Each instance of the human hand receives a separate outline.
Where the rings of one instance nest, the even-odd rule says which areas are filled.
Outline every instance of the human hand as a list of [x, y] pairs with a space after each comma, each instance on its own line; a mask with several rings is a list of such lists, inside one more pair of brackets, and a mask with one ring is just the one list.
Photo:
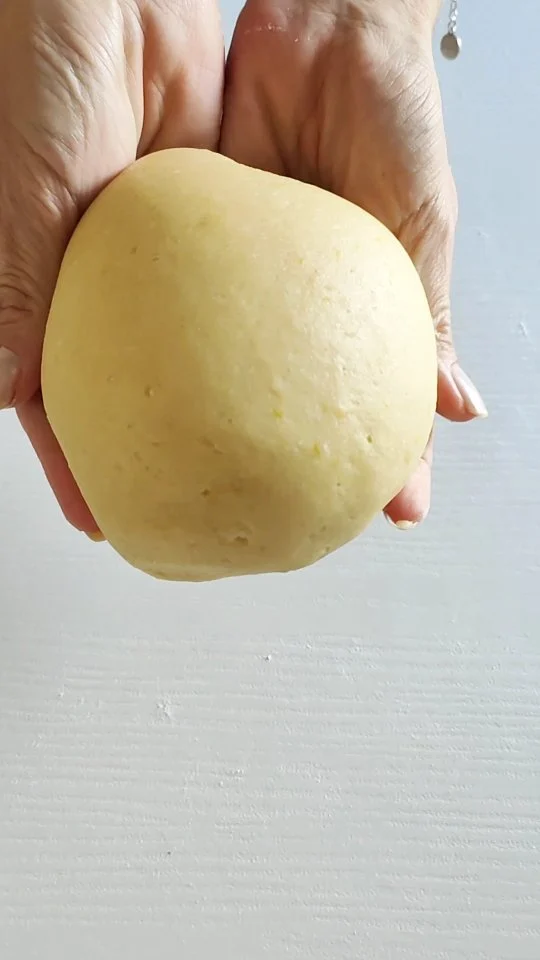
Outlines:
[[[237, 25], [227, 66], [221, 151], [239, 162], [317, 184], [361, 206], [387, 225], [407, 249], [419, 272], [429, 300], [439, 345], [438, 413], [457, 422], [486, 416], [486, 409], [475, 387], [458, 365], [451, 332], [450, 285], [457, 206], [454, 184], [448, 161], [439, 90], [432, 54], [432, 36], [439, 0], [360, 0], [347, 4], [333, 0], [248, 0]], [[386, 516], [403, 528], [423, 520], [430, 507], [432, 440], [420, 464], [404, 490], [386, 507]]]
[[0, 348], [0, 407], [15, 406], [67, 519], [79, 529], [94, 534], [97, 529], [46, 420], [40, 393], [40, 367], [43, 337], [48, 311], [63, 254], [81, 214], [104, 185], [140, 155], [171, 146], [217, 147], [222, 104], [223, 42], [217, 4], [212, 0], [51, 0], [38, 4], [30, 0], [4, 0], [0, 5]]

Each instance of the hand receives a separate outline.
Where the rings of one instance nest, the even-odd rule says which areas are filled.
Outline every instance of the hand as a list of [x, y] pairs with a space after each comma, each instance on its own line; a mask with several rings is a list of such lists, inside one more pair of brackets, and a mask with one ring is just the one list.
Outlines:
[[221, 114], [224, 52], [218, 9], [213, 0], [47, 0], [39, 5], [30, 0], [4, 0], [0, 5], [0, 342], [0, 406], [15, 406], [69, 522], [92, 535], [97, 529], [48, 425], [40, 395], [40, 366], [44, 328], [61, 261], [71, 233], [88, 204], [106, 183], [141, 154], [173, 146], [217, 147]]
[[[420, 0], [359, 0], [345, 5], [335, 0], [248, 0], [236, 28], [227, 68], [221, 150], [233, 159], [262, 169], [315, 183], [356, 203], [385, 223], [405, 246], [416, 265], [426, 290], [437, 334], [439, 359], [438, 412], [449, 420], [464, 421], [486, 415], [486, 409], [475, 387], [458, 366], [452, 340], [450, 305], [450, 281], [457, 208], [455, 190], [447, 155], [439, 91], [431, 49], [431, 34], [439, 3], [427, 0], [426, 16], [419, 18]], [[409, 484], [386, 509], [387, 518], [405, 528], [422, 520], [430, 508], [432, 441]]]

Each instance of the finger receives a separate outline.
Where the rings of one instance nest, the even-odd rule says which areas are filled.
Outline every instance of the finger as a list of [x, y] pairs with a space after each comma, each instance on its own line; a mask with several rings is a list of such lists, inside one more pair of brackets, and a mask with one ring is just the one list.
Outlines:
[[477, 419], [485, 419], [488, 415], [487, 407], [478, 389], [456, 360], [448, 363], [440, 358], [438, 377], [438, 396], [437, 409], [438, 413], [447, 419], [456, 422], [465, 422]]
[[99, 530], [70, 471], [64, 456], [54, 436], [47, 419], [39, 392], [30, 400], [18, 407], [17, 412], [21, 423], [42, 465], [47, 478], [55, 494], [66, 519], [77, 529], [94, 535]]
[[438, 366], [438, 395], [437, 410], [440, 415], [452, 421], [463, 422], [487, 416], [487, 409], [478, 390], [459, 365], [453, 339], [450, 294], [455, 231], [457, 219], [457, 199], [453, 180], [449, 171], [445, 188], [441, 194], [422, 206], [417, 215], [409, 220], [399, 238], [412, 257], [423, 283], [431, 310], [437, 338]]
[[433, 432], [423, 456], [414, 474], [400, 493], [389, 503], [384, 512], [386, 517], [391, 524], [403, 530], [408, 530], [422, 522], [429, 512], [431, 497], [431, 477], [433, 457]]
[[438, 381], [437, 412], [446, 419], [456, 422], [466, 422], [474, 419], [487, 417], [487, 408], [478, 390], [458, 362], [453, 340], [450, 298], [450, 286], [451, 252], [445, 253], [442, 246], [438, 255], [434, 255], [426, 265], [422, 276], [428, 295], [436, 332], [438, 360]]

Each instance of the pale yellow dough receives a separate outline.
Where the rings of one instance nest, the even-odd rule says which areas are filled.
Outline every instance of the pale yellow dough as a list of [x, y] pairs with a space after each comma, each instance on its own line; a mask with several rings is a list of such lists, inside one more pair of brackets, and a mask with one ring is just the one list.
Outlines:
[[399, 242], [376, 220], [348, 202], [318, 188], [244, 167], [210, 152], [183, 149], [158, 153], [137, 162], [104, 190], [81, 221], [66, 252], [48, 322], [43, 361], [43, 393], [47, 414], [75, 477], [106, 539], [129, 563], [154, 576], [175, 580], [208, 580], [228, 576], [290, 570], [310, 564], [356, 537], [404, 484], [419, 461], [432, 427], [436, 397], [436, 348], [430, 312], [419, 277]]

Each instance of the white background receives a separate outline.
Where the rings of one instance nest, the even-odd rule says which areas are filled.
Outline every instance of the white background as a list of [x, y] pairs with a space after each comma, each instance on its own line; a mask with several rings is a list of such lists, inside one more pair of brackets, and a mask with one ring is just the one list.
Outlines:
[[478, 380], [491, 410], [489, 422], [439, 430], [433, 513], [423, 529], [407, 536], [377, 523], [369, 536], [304, 574], [196, 587], [158, 584], [126, 568], [105, 546], [95, 546], [63, 525], [31, 452], [10, 414], [0, 420], [0, 956], [6, 960], [120, 960], [169, 960], [540, 960], [540, 468], [539, 464], [540, 150], [540, 7], [531, 0], [492, 3], [463, 3], [464, 54], [457, 64], [440, 64], [452, 156], [462, 204], [453, 301], [463, 363]]

